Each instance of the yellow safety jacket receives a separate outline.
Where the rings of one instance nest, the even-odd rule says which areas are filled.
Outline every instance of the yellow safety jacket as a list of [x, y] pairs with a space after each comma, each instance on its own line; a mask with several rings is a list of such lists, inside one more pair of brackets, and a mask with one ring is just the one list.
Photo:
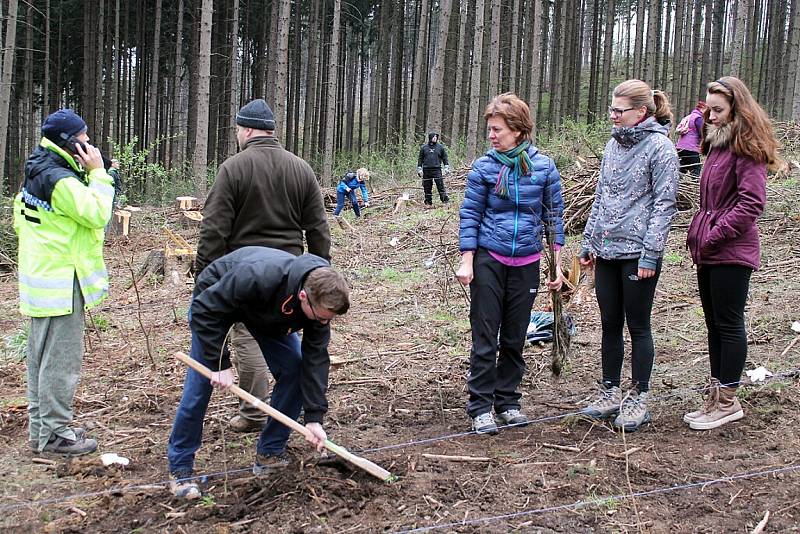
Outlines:
[[14, 199], [14, 227], [19, 239], [18, 253], [20, 313], [34, 317], [46, 317], [72, 314], [73, 282], [77, 275], [86, 309], [90, 309], [102, 301], [108, 294], [108, 277], [103, 258], [104, 227], [111, 217], [114, 192], [112, 177], [102, 168], [87, 173], [72, 156], [44, 137], [26, 163], [25, 178], [22, 190]]

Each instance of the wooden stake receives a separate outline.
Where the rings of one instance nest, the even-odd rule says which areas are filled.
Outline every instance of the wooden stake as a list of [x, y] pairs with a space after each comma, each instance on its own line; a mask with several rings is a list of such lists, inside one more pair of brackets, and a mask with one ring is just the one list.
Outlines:
[[763, 518], [751, 532], [751, 534], [761, 534], [764, 530], [769, 520], [771, 512], [767, 511]]
[[[324, 443], [324, 447], [338, 456], [376, 477], [386, 482], [394, 482], [397, 478], [388, 471], [374, 463], [353, 453], [327, 439]], [[302, 425], [234, 384], [229, 389], [232, 393], [270, 416], [291, 429], [296, 431], [307, 437], [311, 436], [310, 431]], [[210, 380], [212, 371], [204, 365], [181, 352], [177, 352], [174, 357]]]

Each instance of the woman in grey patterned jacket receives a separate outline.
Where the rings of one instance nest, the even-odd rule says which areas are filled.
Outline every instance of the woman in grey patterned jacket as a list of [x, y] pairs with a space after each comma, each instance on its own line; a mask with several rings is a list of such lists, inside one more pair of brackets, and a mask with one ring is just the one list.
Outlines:
[[[608, 109], [613, 126], [612, 136], [605, 148], [594, 203], [584, 233], [580, 262], [584, 267], [595, 271], [596, 295], [601, 314], [602, 334], [602, 378], [598, 397], [582, 410], [583, 414], [597, 419], [614, 418], [613, 427], [630, 432], [651, 421], [647, 400], [654, 355], [650, 317], [663, 254], [672, 220], [676, 212], [676, 196], [678, 173], [678, 156], [668, 136], [673, 117], [667, 95], [660, 91], [652, 91], [646, 83], [639, 80], [627, 80], [614, 88], [612, 104]], [[632, 380], [629, 388], [620, 388], [624, 352], [623, 327], [626, 321], [632, 344]]]

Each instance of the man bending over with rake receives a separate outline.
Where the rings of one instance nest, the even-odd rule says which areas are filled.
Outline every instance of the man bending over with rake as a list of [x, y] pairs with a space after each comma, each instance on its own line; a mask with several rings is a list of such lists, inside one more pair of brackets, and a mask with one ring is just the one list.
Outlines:
[[[186, 479], [192, 476], [195, 452], [200, 448], [204, 418], [213, 387], [224, 389], [233, 384], [233, 373], [226, 341], [229, 330], [234, 323], [243, 323], [257, 342], [276, 383], [271, 396], [271, 406], [292, 419], [297, 419], [303, 409], [306, 428], [310, 431], [308, 440], [320, 450], [327, 437], [321, 423], [328, 407], [326, 395], [330, 362], [327, 348], [330, 340], [330, 321], [347, 312], [349, 305], [349, 289], [342, 275], [332, 269], [325, 259], [308, 253], [298, 257], [289, 253], [264, 247], [244, 247], [213, 261], [198, 277], [189, 312], [189, 323], [192, 337], [190, 357], [214, 371], [210, 381], [194, 370], [187, 370], [182, 398], [177, 411], [168, 447], [169, 468], [172, 479], [171, 489], [174, 495], [190, 499], [200, 497], [200, 491], [195, 481]], [[270, 417], [261, 433], [257, 446], [254, 474], [268, 473], [289, 463], [285, 450], [290, 429]], [[296, 333], [303, 329], [302, 343]]]

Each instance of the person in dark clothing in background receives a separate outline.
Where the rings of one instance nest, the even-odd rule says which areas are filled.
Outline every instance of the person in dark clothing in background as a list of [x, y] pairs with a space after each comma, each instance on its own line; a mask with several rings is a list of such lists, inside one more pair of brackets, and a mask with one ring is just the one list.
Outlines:
[[432, 132], [428, 134], [428, 142], [420, 147], [418, 159], [417, 173], [422, 179], [424, 194], [424, 201], [426, 205], [432, 205], [432, 182], [435, 181], [441, 202], [445, 203], [449, 201], [442, 176], [442, 165], [444, 165], [444, 173], [449, 173], [450, 169], [447, 154], [443, 145], [439, 143], [439, 134]]

